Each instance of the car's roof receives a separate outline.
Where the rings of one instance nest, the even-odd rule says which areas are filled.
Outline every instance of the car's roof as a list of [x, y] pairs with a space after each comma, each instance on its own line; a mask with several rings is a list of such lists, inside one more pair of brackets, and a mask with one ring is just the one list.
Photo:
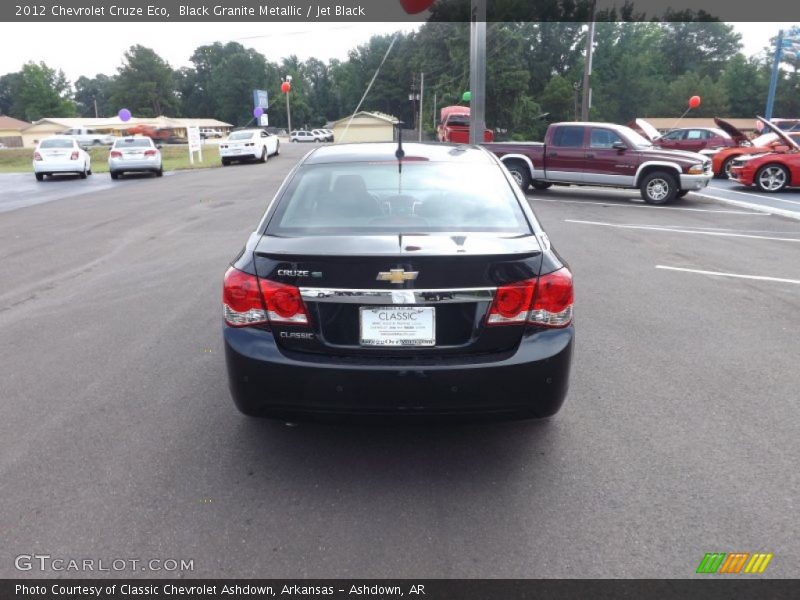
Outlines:
[[[398, 147], [398, 143], [380, 142], [338, 144], [330, 146], [323, 146], [312, 151], [304, 160], [304, 164], [316, 164], [350, 162], [379, 162], [396, 160], [395, 153]], [[411, 142], [402, 144], [405, 155], [404, 160], [425, 160], [435, 162], [449, 162], [493, 164], [493, 158], [487, 151], [479, 147], [462, 144], [434, 143], [419, 143]]]
[[257, 128], [247, 128], [243, 129], [239, 129], [234, 131], [229, 132], [232, 134], [235, 133], [254, 133], [262, 131], [261, 129]]

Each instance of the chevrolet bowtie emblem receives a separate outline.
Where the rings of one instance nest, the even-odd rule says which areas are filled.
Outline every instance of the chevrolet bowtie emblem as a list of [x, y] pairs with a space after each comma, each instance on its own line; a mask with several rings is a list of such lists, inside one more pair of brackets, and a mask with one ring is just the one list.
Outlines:
[[407, 281], [411, 281], [416, 280], [419, 272], [413, 271], [406, 272], [403, 268], [399, 269], [392, 269], [387, 272], [379, 272], [377, 276], [377, 281], [388, 281], [393, 284], [401, 284]]

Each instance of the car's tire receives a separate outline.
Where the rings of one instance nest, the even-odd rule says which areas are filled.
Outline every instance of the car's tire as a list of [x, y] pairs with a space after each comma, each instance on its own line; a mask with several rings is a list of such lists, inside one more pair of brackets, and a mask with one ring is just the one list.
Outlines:
[[228, 159], [223, 158], [221, 161], [222, 166], [229, 166], [230, 164], [230, 160]]
[[718, 177], [724, 179], [730, 179], [730, 170], [733, 160], [739, 157], [741, 155], [734, 155], [736, 156], [731, 156], [726, 159], [723, 163], [720, 170]]
[[83, 170], [79, 172], [79, 177], [82, 179], [86, 179], [88, 176], [88, 170], [86, 166], [85, 164]]
[[42, 182], [40, 181], [44, 181], [45, 175], [42, 173], [35, 173], [35, 177], [37, 181]]
[[116, 171], [110, 171], [110, 176], [112, 180], [117, 180], [119, 177], [119, 173]]
[[163, 168], [163, 166], [156, 170], [155, 173], [156, 177], [162, 177], [164, 173]]
[[533, 180], [532, 183], [533, 188], [540, 191], [548, 189], [553, 185], [552, 183], [548, 182]]
[[666, 204], [674, 200], [679, 190], [675, 175], [666, 171], [654, 171], [645, 175], [640, 184], [640, 192], [642, 197], [646, 203], [656, 205]]
[[280, 153], [280, 142], [277, 142], [276, 146], [276, 150], [274, 154], [276, 156], [278, 156]]
[[789, 172], [783, 165], [773, 163], [765, 165], [759, 169], [755, 176], [754, 181], [759, 190], [769, 193], [781, 192], [788, 185], [790, 177]]
[[298, 140], [296, 139], [292, 139], [291, 142], [294, 143], [298, 143]]
[[261, 163], [266, 163], [268, 159], [268, 155], [266, 147], [262, 147], [262, 152], [260, 157], [259, 160]]
[[523, 161], [517, 160], [510, 160], [504, 164], [514, 180], [523, 191], [527, 191], [531, 184], [531, 177], [527, 166]]

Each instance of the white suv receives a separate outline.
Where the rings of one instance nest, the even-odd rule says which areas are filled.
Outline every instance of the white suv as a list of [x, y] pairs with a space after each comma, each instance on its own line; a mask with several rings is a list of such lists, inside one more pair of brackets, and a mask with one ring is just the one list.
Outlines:
[[319, 137], [310, 131], [298, 130], [291, 132], [290, 137], [290, 142], [320, 142], [321, 140]]

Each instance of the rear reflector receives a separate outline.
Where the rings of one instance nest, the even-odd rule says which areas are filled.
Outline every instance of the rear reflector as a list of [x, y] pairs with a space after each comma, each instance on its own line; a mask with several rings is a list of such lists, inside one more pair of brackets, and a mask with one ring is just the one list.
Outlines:
[[487, 326], [528, 323], [540, 326], [555, 328], [566, 327], [572, 321], [573, 301], [573, 291], [572, 276], [568, 269], [564, 268], [539, 277], [538, 281], [533, 279], [498, 287], [488, 315]]
[[225, 274], [223, 289], [223, 311], [226, 324], [237, 327], [265, 324], [269, 322], [298, 325], [305, 325], [309, 323], [307, 311], [299, 291], [296, 287], [258, 278], [231, 267]]

